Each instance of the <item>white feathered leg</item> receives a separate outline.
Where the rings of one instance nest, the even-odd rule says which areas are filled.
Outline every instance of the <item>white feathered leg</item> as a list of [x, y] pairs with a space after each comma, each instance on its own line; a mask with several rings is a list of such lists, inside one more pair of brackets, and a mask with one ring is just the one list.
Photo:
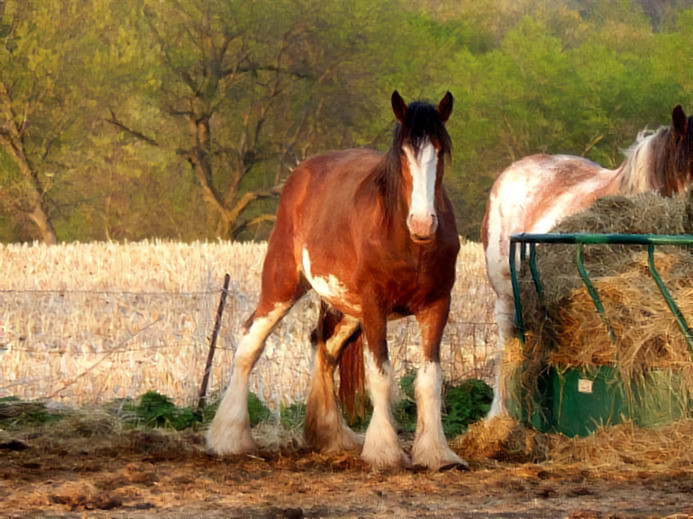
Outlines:
[[396, 432], [393, 424], [390, 410], [391, 394], [394, 383], [390, 362], [384, 362], [381, 370], [377, 366], [370, 351], [364, 355], [366, 360], [366, 376], [373, 407], [373, 414], [365, 436], [365, 440], [361, 456], [366, 461], [375, 468], [387, 468], [399, 466], [408, 459], [399, 446]]
[[428, 467], [434, 470], [446, 465], [455, 464], [467, 464], [450, 449], [443, 431], [441, 416], [442, 398], [442, 385], [441, 368], [438, 362], [425, 361], [418, 372], [415, 384], [415, 394], [417, 406], [417, 421], [416, 436], [412, 451], [414, 464]]
[[215, 416], [206, 434], [207, 444], [212, 452], [218, 455], [226, 455], [237, 454], [251, 451], [255, 449], [256, 445], [251, 435], [249, 417], [247, 408], [248, 386], [250, 371], [261, 354], [266, 338], [274, 327], [289, 309], [290, 304], [277, 304], [272, 311], [265, 316], [255, 318], [247, 331], [242, 338], [234, 356], [231, 379]]

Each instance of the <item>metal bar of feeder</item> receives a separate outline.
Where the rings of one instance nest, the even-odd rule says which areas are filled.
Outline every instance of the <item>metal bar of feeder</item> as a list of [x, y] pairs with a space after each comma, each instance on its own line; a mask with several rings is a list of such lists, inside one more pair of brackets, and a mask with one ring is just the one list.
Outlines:
[[581, 278], [589, 294], [600, 317], [607, 330], [611, 343], [615, 345], [616, 338], [605, 312], [604, 307], [598, 294], [584, 266], [584, 242], [578, 241], [576, 257], [577, 268]]
[[536, 262], [536, 243], [533, 242], [529, 244], [530, 246], [530, 252], [529, 265], [532, 276], [539, 299], [543, 304], [543, 286], [540, 279], [540, 274], [537, 267]]
[[518, 338], [520, 342], [520, 346], [524, 348], [525, 340], [525, 332], [523, 320], [522, 306], [521, 302], [519, 286], [516, 269], [516, 243], [511, 240], [510, 249], [509, 264], [514, 301], [515, 313], [515, 324], [517, 331]]
[[693, 336], [682, 313], [676, 304], [668, 289], [657, 272], [654, 261], [654, 244], [650, 244], [648, 247], [648, 267], [651, 275], [655, 281], [660, 291], [688, 342], [693, 355]]
[[559, 233], [555, 234], [535, 233], [516, 233], [511, 235], [510, 241], [517, 243], [557, 243], [572, 244], [576, 243], [593, 244], [631, 244], [648, 245], [651, 243], [657, 245], [689, 245], [693, 244], [693, 234], [671, 235], [645, 234], [621, 234], [617, 233], [605, 234], [573, 233]]

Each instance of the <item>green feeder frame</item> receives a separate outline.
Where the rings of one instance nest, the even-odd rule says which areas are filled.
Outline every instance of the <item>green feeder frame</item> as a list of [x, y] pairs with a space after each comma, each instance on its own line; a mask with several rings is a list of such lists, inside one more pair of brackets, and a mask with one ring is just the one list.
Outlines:
[[[654, 426], [679, 419], [687, 412], [688, 406], [681, 395], [663, 396], [660, 381], [666, 379], [671, 384], [683, 387], [679, 376], [673, 373], [651, 372], [646, 380], [625, 386], [616, 367], [602, 366], [594, 369], [564, 368], [553, 367], [538, 380], [538, 392], [531, 396], [541, 409], [514, 408], [509, 406], [522, 422], [530, 424], [541, 432], [556, 431], [571, 436], [590, 434], [600, 426], [619, 423], [623, 415], [643, 426]], [[602, 302], [584, 266], [584, 245], [616, 244], [621, 245], [646, 245], [648, 250], [648, 269], [687, 341], [693, 356], [693, 336], [686, 320], [657, 271], [654, 262], [654, 248], [658, 245], [675, 245], [684, 247], [693, 245], [693, 235], [619, 234], [590, 234], [586, 233], [544, 234], [519, 233], [511, 235], [509, 263], [515, 307], [515, 323], [521, 347], [525, 344], [525, 331], [516, 262], [518, 243], [524, 258], [527, 246], [529, 250], [529, 267], [539, 298], [543, 299], [543, 286], [536, 263], [536, 243], [577, 244], [576, 263], [578, 272], [613, 343], [618, 341], [606, 316]], [[648, 407], [655, 396], [666, 402], [658, 411]], [[632, 394], [632, 402], [627, 402], [626, 393]]]

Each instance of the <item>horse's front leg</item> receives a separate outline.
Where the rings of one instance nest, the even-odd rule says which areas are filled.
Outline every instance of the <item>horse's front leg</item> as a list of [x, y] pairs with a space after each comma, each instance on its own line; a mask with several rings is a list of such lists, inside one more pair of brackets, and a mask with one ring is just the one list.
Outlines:
[[364, 308], [362, 326], [367, 339], [368, 347], [365, 357], [365, 369], [373, 410], [372, 418], [366, 432], [361, 458], [375, 468], [390, 468], [410, 464], [410, 459], [399, 447], [396, 431], [394, 427], [390, 409], [394, 384], [393, 370], [388, 358], [386, 335], [386, 315], [378, 308]]
[[286, 313], [291, 306], [290, 302], [275, 304], [271, 311], [264, 311], [259, 307], [250, 318], [234, 356], [231, 379], [222, 399], [218, 409], [206, 435], [208, 448], [217, 455], [229, 455], [238, 454], [255, 450], [256, 446], [255, 442], [251, 435], [250, 423], [247, 405], [248, 397], [248, 383], [251, 370], [261, 354], [264, 347], [265, 340], [273, 328]]
[[423, 364], [419, 369], [415, 383], [415, 395], [417, 406], [417, 421], [416, 434], [412, 452], [414, 464], [428, 467], [437, 470], [447, 465], [456, 464], [466, 465], [466, 463], [450, 449], [443, 431], [441, 414], [442, 400], [442, 377], [439, 351], [443, 330], [447, 321], [449, 311], [450, 301], [449, 297], [436, 302], [417, 314], [416, 318], [421, 328], [424, 359]]

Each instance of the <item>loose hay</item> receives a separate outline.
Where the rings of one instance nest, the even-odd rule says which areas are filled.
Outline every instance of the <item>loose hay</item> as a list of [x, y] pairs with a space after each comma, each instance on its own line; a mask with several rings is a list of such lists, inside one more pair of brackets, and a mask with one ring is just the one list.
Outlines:
[[465, 460], [472, 461], [490, 458], [501, 461], [526, 462], [535, 462], [544, 461], [546, 455], [544, 437], [521, 425], [514, 418], [506, 417], [495, 417], [491, 420], [477, 422], [471, 425], [466, 433], [457, 438], [452, 444], [452, 448]]
[[591, 469], [607, 466], [611, 468], [631, 469], [668, 470], [693, 466], [693, 421], [684, 420], [656, 429], [643, 429], [629, 422], [602, 428], [590, 436], [570, 438], [560, 434], [540, 434], [519, 424], [515, 419], [507, 417], [496, 417], [489, 421], [479, 422], [470, 426], [467, 432], [452, 442], [452, 448], [463, 458], [472, 462], [482, 462], [487, 459], [514, 462], [542, 462], [557, 467], [576, 465], [582, 468]]
[[690, 467], [693, 463], [693, 421], [683, 421], [656, 429], [643, 429], [629, 423], [604, 428], [585, 438], [570, 438], [560, 435], [547, 435], [549, 443], [549, 458], [552, 462], [565, 465], [574, 464], [581, 464], [595, 467], [608, 465], [613, 468], [627, 465], [652, 469], [667, 469], [681, 467]]

